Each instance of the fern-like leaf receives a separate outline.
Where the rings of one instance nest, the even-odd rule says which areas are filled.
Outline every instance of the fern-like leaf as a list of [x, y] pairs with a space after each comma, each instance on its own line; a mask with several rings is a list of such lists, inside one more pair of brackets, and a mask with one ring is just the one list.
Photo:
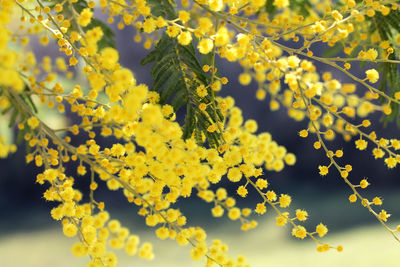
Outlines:
[[[400, 11], [396, 10], [392, 10], [386, 17], [379, 13], [376, 13], [371, 23], [370, 32], [377, 32], [382, 40], [389, 40], [394, 47], [396, 44], [394, 38], [394, 32], [400, 32]], [[388, 95], [393, 96], [396, 92], [400, 91], [400, 77], [398, 65], [399, 64], [386, 62], [379, 65], [378, 70], [381, 74], [382, 79], [378, 89]], [[385, 125], [393, 120], [397, 120], [398, 127], [400, 124], [400, 120], [399, 105], [395, 103], [391, 103], [392, 113], [388, 116], [383, 117], [382, 121]], [[392, 60], [396, 60], [398, 57], [398, 52], [394, 51], [395, 52], [389, 55], [388, 59]], [[385, 101], [382, 98], [381, 101]]]
[[[173, 106], [175, 113], [182, 107], [186, 105], [186, 115], [183, 127], [184, 139], [190, 138], [197, 129], [204, 133], [210, 146], [217, 147], [220, 143], [221, 135], [218, 131], [211, 133], [206, 130], [211, 125], [223, 121], [223, 116], [219, 110], [214, 110], [211, 95], [210, 88], [208, 96], [201, 98], [196, 93], [197, 87], [201, 85], [207, 86], [210, 82], [210, 78], [203, 70], [196, 56], [194, 48], [192, 44], [185, 46], [179, 44], [176, 39], [170, 37], [164, 33], [154, 49], [141, 62], [142, 65], [153, 64], [150, 71], [153, 79], [151, 90], [157, 91], [160, 95], [160, 104], [164, 104], [168, 103]], [[205, 112], [201, 111], [198, 106], [203, 103], [208, 106]]]

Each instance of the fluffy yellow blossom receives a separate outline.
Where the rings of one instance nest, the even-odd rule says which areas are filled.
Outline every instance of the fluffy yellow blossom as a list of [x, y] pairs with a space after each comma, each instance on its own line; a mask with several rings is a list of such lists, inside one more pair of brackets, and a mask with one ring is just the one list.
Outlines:
[[224, 213], [224, 209], [220, 206], [218, 205], [214, 207], [211, 211], [213, 216], [216, 217], [221, 217]]
[[337, 21], [338, 21], [342, 20], [343, 16], [342, 15], [339, 11], [335, 10], [333, 10], [332, 13], [331, 12], [333, 18]]
[[251, 0], [251, 5], [255, 6], [255, 7], [259, 8], [264, 6], [266, 2], [266, 0]]
[[119, 56], [118, 52], [113, 48], [109, 47], [102, 49], [100, 56], [101, 54], [101, 63], [102, 67], [109, 69], [110, 69], [114, 68], [115, 64], [118, 62]]
[[187, 31], [182, 32], [178, 37], [177, 36], [178, 42], [182, 45], [187, 45], [191, 43], [192, 39], [191, 33]]
[[209, 32], [213, 26], [213, 24], [211, 20], [207, 17], [200, 17], [198, 20], [198, 28], [203, 34]]
[[224, 6], [224, 1], [222, 0], [208, 0], [208, 5], [209, 5], [211, 10], [214, 11], [218, 12], [219, 11], [223, 10]]
[[275, 192], [270, 190], [271, 191], [267, 191], [266, 196], [269, 201], [274, 201], [278, 198], [277, 197]]
[[34, 116], [30, 117], [27, 121], [27, 123], [31, 129], [34, 129], [38, 127], [40, 123], [36, 116]]
[[277, 7], [278, 8], [285, 8], [289, 6], [289, 0], [274, 0], [273, 5]]
[[239, 75], [239, 80], [240, 84], [245, 85], [249, 85], [251, 81], [251, 75], [247, 73], [243, 73]]
[[321, 166], [317, 167], [319, 168], [319, 174], [323, 176], [327, 175], [329, 171], [329, 168], [326, 166]]
[[322, 237], [326, 235], [328, 231], [328, 228], [323, 224], [321, 223], [316, 226], [316, 231], [319, 236]]
[[198, 96], [203, 97], [207, 96], [208, 93], [206, 87], [203, 85], [201, 85], [197, 87], [196, 90], [197, 95], [200, 95]]
[[190, 13], [184, 10], [180, 10], [178, 15], [179, 19], [180, 20], [184, 23], [188, 22], [190, 18]]
[[376, 83], [379, 79], [379, 73], [374, 69], [370, 69], [365, 72], [366, 74], [366, 78], [367, 78], [369, 82], [374, 83]]
[[297, 226], [292, 229], [292, 235], [298, 238], [303, 239], [306, 237], [307, 233], [306, 229], [302, 226]]
[[387, 220], [391, 215], [392, 214], [388, 214], [385, 210], [381, 210], [380, 214], [379, 212], [379, 217], [382, 221], [386, 222]]
[[86, 8], [82, 10], [78, 18], [78, 21], [80, 25], [84, 27], [90, 24], [91, 20], [92, 16], [93, 18], [93, 13], [90, 8]]
[[168, 26], [166, 32], [168, 36], [173, 38], [177, 36], [180, 32], [180, 31], [179, 27], [175, 26]]
[[285, 194], [281, 194], [281, 196], [279, 198], [280, 207], [284, 208], [289, 206], [291, 202], [291, 197], [289, 195]]
[[301, 130], [299, 133], [300, 137], [303, 137], [304, 138], [308, 136], [308, 131], [306, 130]]
[[280, 216], [276, 217], [276, 224], [279, 226], [284, 226], [287, 222], [287, 217], [285, 216]]
[[231, 208], [228, 213], [228, 217], [232, 220], [236, 220], [240, 218], [241, 214], [241, 213], [240, 209], [235, 207], [236, 208]]
[[157, 21], [156, 20], [152, 18], [149, 18], [145, 20], [142, 25], [143, 29], [144, 32], [147, 33], [151, 33], [155, 30], [157, 25]]
[[242, 197], [246, 197], [248, 193], [248, 191], [244, 186], [240, 186], [237, 190], [237, 194], [241, 196]]
[[228, 30], [226, 27], [221, 27], [217, 32], [215, 36], [215, 44], [217, 47], [225, 45], [230, 41]]
[[256, 213], [261, 215], [265, 213], [266, 213], [267, 210], [265, 204], [263, 203], [258, 203], [255, 210]]
[[357, 201], [357, 196], [355, 194], [351, 194], [349, 197], [349, 201], [352, 202], [352, 203]]
[[385, 163], [389, 169], [391, 169], [395, 167], [396, 167], [397, 163], [398, 163], [396, 159], [396, 158], [389, 156], [391, 157], [389, 157], [385, 159]]
[[296, 217], [299, 221], [303, 221], [307, 220], [308, 214], [308, 212], [303, 210], [297, 209], [296, 212]]
[[211, 52], [213, 48], [213, 41], [210, 39], [205, 38], [200, 40], [198, 45], [197, 47], [200, 53], [205, 54], [207, 54]]
[[356, 147], [357, 149], [361, 150], [365, 150], [367, 148], [368, 142], [362, 139], [357, 140], [355, 141]]
[[[206, 265], [243, 266], [247, 264], [244, 255], [233, 258], [227, 254], [228, 248], [221, 240], [209, 240], [203, 228], [187, 226], [188, 220], [176, 203], [196, 195], [211, 206], [211, 216], [220, 217], [226, 213], [228, 218], [241, 224], [240, 228], [245, 231], [255, 228], [257, 224], [250, 214], [264, 215], [269, 204], [279, 226], [292, 225], [292, 236], [303, 239], [308, 236], [318, 242], [317, 251], [322, 252], [336, 247], [319, 241], [329, 231], [322, 222], [310, 233], [300, 223], [309, 219], [308, 211], [296, 208], [293, 215], [285, 211], [291, 204], [291, 196], [273, 191], [262, 171], [277, 172], [296, 163], [296, 156], [273, 139], [270, 133], [259, 133], [262, 125], [248, 117], [236, 104], [240, 99], [221, 96], [236, 72], [240, 86], [254, 85], [256, 99], [264, 100], [272, 111], [280, 110], [296, 121], [304, 121], [304, 127], [297, 133], [301, 137], [315, 138], [313, 145], [325, 159], [318, 168], [319, 175], [326, 176], [332, 166], [352, 190], [349, 200], [369, 209], [385, 225], [390, 213], [372, 210], [383, 204], [381, 197], [371, 199], [362, 196], [370, 181], [365, 178], [353, 181], [350, 176], [353, 167], [343, 162], [344, 150], [327, 141], [336, 139], [354, 140], [356, 150], [366, 150], [370, 142], [373, 157], [381, 160], [389, 168], [395, 168], [400, 161], [400, 140], [379, 137], [367, 116], [377, 111], [392, 117], [397, 112], [396, 103], [400, 98], [400, 92], [382, 91], [377, 83], [386, 73], [378, 73], [378, 66], [394, 56], [400, 37], [383, 38], [378, 30], [364, 31], [374, 17], [390, 17], [400, 7], [396, 4], [368, 0], [358, 4], [353, 0], [345, 0], [339, 5], [334, 1], [311, 1], [313, 5], [303, 12], [289, 0], [183, 0], [176, 5], [171, 1], [88, 0], [86, 6], [79, 7], [76, 0], [48, 5], [40, 1], [0, 1], [0, 108], [5, 117], [15, 121], [15, 128], [30, 149], [26, 156], [26, 162], [42, 169], [36, 177], [36, 182], [47, 187], [42, 198], [53, 203], [50, 216], [61, 223], [64, 236], [71, 237], [78, 236], [82, 240], [71, 247], [72, 254], [78, 257], [89, 256], [87, 267], [116, 266], [118, 261], [113, 251], [123, 249], [129, 255], [151, 260], [155, 257], [152, 244], [143, 241], [105, 211], [106, 204], [101, 201], [100, 188], [117, 191], [132, 205], [137, 207], [138, 213], [161, 240], [172, 239], [182, 246], [191, 244], [190, 255], [194, 261], [206, 259]], [[138, 84], [135, 77], [113, 43], [112, 29], [105, 24], [114, 24], [120, 30], [132, 27], [135, 31], [132, 40], [151, 51], [142, 63], [151, 63], [152, 86]], [[63, 125], [49, 125], [42, 117], [42, 105], [62, 115], [67, 111], [75, 116], [73, 121], [62, 120]], [[62, 54], [57, 58], [31, 52], [30, 42], [32, 35], [43, 46], [54, 46]], [[365, 92], [353, 83], [342, 83], [336, 73], [322, 70], [315, 64], [318, 60], [363, 84], [370, 84]], [[343, 54], [327, 56], [313, 49], [316, 41], [324, 48], [341, 46]], [[255, 193], [257, 204], [250, 208], [242, 208], [236, 199]], [[17, 149], [0, 137], [0, 159]], [[364, 61], [370, 68], [364, 75], [353, 71], [353, 61]], [[241, 72], [225, 71], [219, 60], [239, 63]], [[231, 182], [240, 183], [231, 197], [223, 186], [226, 178]], [[98, 11], [104, 12], [105, 25], [97, 21]], [[75, 186], [82, 183], [89, 185], [78, 190]]]
[[238, 182], [240, 181], [242, 177], [242, 173], [239, 168], [235, 167], [230, 169], [229, 168], [228, 174], [227, 176], [230, 181], [234, 182]]
[[268, 187], [268, 183], [267, 180], [263, 179], [259, 178], [261, 179], [259, 179], [256, 181], [256, 185], [258, 188], [262, 190]]
[[74, 237], [77, 233], [78, 229], [74, 224], [70, 223], [67, 223], [63, 225], [63, 232], [65, 236], [70, 237]]

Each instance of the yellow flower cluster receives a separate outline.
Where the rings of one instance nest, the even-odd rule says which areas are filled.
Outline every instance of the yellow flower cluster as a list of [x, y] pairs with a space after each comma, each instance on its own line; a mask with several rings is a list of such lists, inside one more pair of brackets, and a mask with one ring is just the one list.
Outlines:
[[[37, 177], [37, 183], [50, 185], [43, 195], [47, 201], [56, 201], [59, 205], [51, 210], [52, 218], [61, 222], [64, 236], [80, 238], [71, 249], [75, 257], [90, 256], [89, 266], [117, 266], [117, 258], [112, 250], [124, 249], [126, 253], [150, 260], [154, 257], [152, 245], [133, 235], [106, 211], [104, 202], [95, 201], [95, 193], [99, 183], [105, 183], [109, 190], [120, 191], [131, 204], [137, 206], [147, 225], [155, 228], [157, 238], [174, 240], [180, 245], [191, 245], [190, 256], [195, 261], [206, 259], [208, 267], [216, 263], [222, 266], [248, 266], [243, 256], [233, 258], [227, 255], [228, 246], [219, 240], [208, 241], [206, 231], [199, 227], [189, 227], [186, 216], [174, 205], [179, 201], [195, 195], [212, 205], [211, 214], [215, 217], [226, 215], [230, 220], [239, 221], [244, 231], [254, 228], [259, 224], [250, 217], [254, 213], [261, 215], [271, 211], [275, 212], [277, 226], [291, 225], [293, 237], [302, 239], [309, 237], [317, 243], [317, 251], [324, 252], [334, 247], [319, 240], [328, 233], [328, 227], [320, 222], [312, 233], [297, 222], [305, 222], [309, 216], [307, 211], [298, 208], [292, 217], [286, 209], [292, 204], [292, 196], [274, 191], [262, 172], [278, 172], [296, 163], [296, 156], [273, 140], [270, 132], [258, 133], [257, 121], [244, 119], [233, 98], [215, 96], [229, 80], [217, 77], [216, 56], [241, 65], [244, 71], [237, 77], [243, 86], [257, 83], [256, 97], [260, 100], [268, 99], [271, 111], [285, 107], [289, 116], [297, 121], [306, 120], [309, 124], [297, 133], [302, 138], [315, 138], [314, 149], [322, 149], [329, 163], [318, 167], [319, 175], [326, 176], [333, 167], [352, 190], [349, 201], [356, 203], [358, 199], [394, 236], [396, 231], [388, 228], [385, 223], [391, 215], [384, 210], [376, 213], [372, 207], [382, 205], [382, 198], [376, 197], [370, 201], [357, 191], [370, 185], [365, 178], [355, 185], [349, 181], [353, 166], [337, 162], [344, 154], [343, 150], [330, 150], [326, 143], [340, 134], [348, 142], [355, 136], [355, 149], [366, 150], [372, 146], [374, 159], [383, 158], [388, 168], [394, 168], [400, 161], [400, 140], [380, 138], [374, 132], [366, 133], [364, 129], [372, 125], [366, 117], [376, 111], [391, 115], [393, 106], [400, 104], [400, 93], [389, 94], [374, 87], [380, 80], [380, 72], [374, 68], [365, 71], [365, 76], [357, 77], [351, 70], [353, 61], [399, 63], [389, 59], [397, 46], [376, 34], [368, 35], [363, 29], [377, 12], [384, 17], [399, 9], [395, 1], [346, 1], [340, 8], [332, 9], [329, 1], [314, 1], [316, 8], [301, 16], [288, 0], [275, 0], [271, 3], [275, 13], [267, 13], [267, 0], [183, 0], [182, 11], [163, 0], [162, 11], [155, 1], [142, 0], [56, 1], [51, 5], [41, 1], [3, 0], [0, 4], [0, 109], [5, 112], [13, 108], [19, 112], [16, 122], [31, 151], [25, 160], [45, 169]], [[196, 112], [208, 119], [221, 112], [223, 119], [207, 126], [206, 130], [183, 139], [183, 130], [177, 121], [173, 104], [160, 103], [164, 94], [152, 91], [144, 84], [138, 84], [131, 70], [119, 65], [120, 56], [118, 50], [105, 43], [110, 34], [97, 20], [95, 10], [98, 5], [108, 16], [107, 23], [117, 22], [119, 30], [129, 25], [136, 29], [135, 42], [144, 40], [144, 48], [149, 49], [164, 33], [192, 53], [195, 47], [200, 54], [211, 56], [211, 61], [200, 67], [207, 76], [207, 84], [196, 85], [187, 95], [211, 101], [197, 105]], [[67, 108], [79, 118], [80, 122], [60, 129], [50, 127], [34, 111], [30, 96], [39, 99], [40, 103], [63, 113]], [[44, 57], [40, 62], [26, 46], [30, 39], [25, 36], [38, 35], [40, 44], [45, 46], [53, 43], [69, 59]], [[355, 58], [330, 58], [314, 54], [313, 44], [322, 44], [328, 47], [342, 45], [344, 53], [350, 56], [359, 48], [358, 39], [365, 45]], [[254, 208], [239, 208], [234, 196], [229, 196], [225, 188], [212, 186], [222, 181], [234, 184], [238, 196], [244, 198], [256, 191], [260, 200]], [[323, 63], [340, 71], [369, 90], [362, 94], [354, 83], [342, 83], [329, 72], [319, 73], [315, 62]], [[90, 176], [89, 201], [83, 202], [83, 193], [74, 188], [75, 180]], [[68, 85], [58, 77], [74, 78], [72, 68], [84, 78], [87, 83]], [[205, 132], [220, 134], [220, 146], [206, 146]], [[17, 148], [0, 140], [0, 157], [4, 157]], [[66, 166], [69, 161], [76, 162], [76, 177], [66, 176]], [[115, 141], [108, 147], [100, 144], [98, 134], [103, 138], [113, 137]], [[22, 10], [18, 35], [12, 25]], [[79, 143], [72, 142], [70, 136], [79, 134], [86, 139]], [[20, 53], [8, 43], [19, 41]], [[295, 49], [282, 40], [300, 44]], [[376, 101], [380, 96], [384, 104]], [[76, 7], [78, 1], [83, 8]]]
[[6, 142], [6, 138], [2, 136], [0, 136], [0, 158], [5, 158], [10, 154], [15, 152], [17, 148], [16, 145], [12, 144], [11, 145], [7, 143]]

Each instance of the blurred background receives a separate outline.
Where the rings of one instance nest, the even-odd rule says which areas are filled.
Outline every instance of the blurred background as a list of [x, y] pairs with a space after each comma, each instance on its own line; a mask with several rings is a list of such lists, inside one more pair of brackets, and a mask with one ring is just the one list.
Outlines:
[[[261, 102], [255, 99], [256, 83], [246, 87], [239, 85], [237, 78], [242, 69], [236, 64], [229, 64], [223, 60], [218, 60], [221, 75], [228, 77], [230, 82], [221, 90], [221, 95], [231, 95], [236, 99], [236, 103], [243, 111], [244, 118], [257, 120], [260, 132], [270, 132], [274, 140], [298, 157], [296, 166], [286, 167], [281, 173], [265, 172], [273, 189], [280, 193], [290, 194], [294, 200], [290, 210], [301, 208], [309, 212], [310, 218], [305, 225], [309, 230], [322, 221], [331, 230], [323, 240], [333, 245], [344, 245], [344, 250], [341, 254], [333, 250], [322, 254], [316, 251], [314, 242], [309, 240], [298, 241], [290, 236], [291, 227], [278, 228], [275, 224], [275, 215], [271, 210], [262, 216], [256, 216], [260, 226], [248, 232], [240, 232], [240, 224], [224, 218], [216, 219], [210, 215], [212, 206], [195, 197], [176, 204], [189, 219], [189, 226], [203, 226], [208, 232], [209, 240], [219, 238], [229, 245], [231, 257], [238, 254], [246, 255], [251, 266], [312, 266], [324, 267], [333, 266], [398, 266], [400, 246], [367, 210], [356, 204], [349, 204], [348, 197], [351, 193], [349, 189], [341, 180], [335, 171], [322, 178], [318, 173], [318, 166], [327, 163], [322, 152], [312, 149], [313, 137], [306, 139], [300, 138], [297, 133], [305, 127], [304, 123], [295, 122], [286, 115], [286, 110], [270, 112], [267, 101]], [[66, 266], [85, 266], [89, 258], [78, 259], [73, 257], [70, 251], [71, 245], [77, 241], [63, 236], [60, 223], [52, 220], [50, 216], [51, 203], [44, 201], [42, 194], [46, 188], [35, 183], [35, 177], [38, 169], [24, 162], [25, 148], [19, 145], [18, 152], [0, 161], [0, 209], [2, 210], [0, 222], [0, 266], [5, 267], [31, 266], [35, 267]], [[154, 242], [155, 259], [149, 262], [119, 253], [120, 266], [204, 266], [204, 262], [191, 262], [189, 254], [190, 247], [181, 247], [173, 241], [161, 241], [156, 239], [152, 230], [144, 226], [143, 219], [137, 215], [137, 209], [128, 204], [120, 192], [108, 192], [102, 184], [96, 194], [97, 201], [104, 201], [111, 216], [118, 219], [134, 233], [140, 235], [142, 241]], [[376, 196], [383, 197], [384, 203], [383, 208], [392, 214], [389, 225], [394, 226], [400, 223], [400, 175], [399, 168], [388, 170], [385, 166], [383, 160], [374, 160], [370, 148], [367, 152], [356, 151], [353, 142], [347, 143], [340, 136], [333, 142], [327, 142], [332, 148], [345, 150], [342, 162], [354, 165], [349, 179], [356, 183], [366, 177], [372, 186], [364, 190], [369, 199]], [[148, 52], [139, 44], [133, 42], [134, 33], [131, 29], [115, 30], [117, 44], [121, 57], [121, 64], [133, 70], [139, 83], [152, 84], [148, 66], [143, 67], [138, 63]], [[393, 123], [384, 128], [379, 123], [380, 115], [376, 114], [372, 120], [378, 136], [388, 138], [399, 137], [398, 127]], [[38, 60], [45, 55], [59, 55], [56, 47], [40, 47], [33, 40], [29, 46], [37, 52]], [[250, 193], [250, 197], [238, 201], [240, 207], [254, 207], [259, 200]], [[344, 81], [350, 80], [325, 66], [316, 64], [319, 72], [331, 71], [334, 78]], [[77, 179], [77, 185], [83, 192], [87, 192], [89, 183], [87, 177]], [[46, 120], [52, 123], [66, 123], [48, 114]], [[0, 128], [2, 132], [7, 132], [6, 118], [2, 118]], [[237, 188], [226, 183], [222, 183], [233, 195]], [[16, 132], [13, 128], [8, 134], [10, 138]], [[103, 145], [111, 146], [113, 140], [109, 140]], [[70, 120], [75, 120], [71, 114]], [[74, 142], [79, 142], [79, 137]]]

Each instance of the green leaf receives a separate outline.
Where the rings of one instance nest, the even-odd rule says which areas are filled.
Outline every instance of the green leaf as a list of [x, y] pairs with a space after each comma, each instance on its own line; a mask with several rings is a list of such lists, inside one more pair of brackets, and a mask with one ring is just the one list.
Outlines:
[[339, 43], [334, 44], [336, 45], [327, 48], [323, 51], [322, 56], [327, 58], [336, 56], [338, 54], [344, 50], [343, 44]]
[[202, 146], [203, 143], [202, 132], [198, 126], [195, 130], [195, 137], [196, 143], [200, 146]]
[[[75, 10], [79, 13], [81, 13], [82, 10], [86, 8], [88, 8], [88, 6], [87, 1], [81, 0], [78, 1], [72, 4]], [[70, 4], [66, 2], [63, 7], [63, 12], [69, 10], [68, 6], [64, 6]]]
[[[186, 104], [186, 113], [185, 122], [183, 126], [183, 138], [186, 139], [191, 137], [193, 133], [197, 129], [204, 133], [210, 145], [217, 146], [220, 142], [221, 138], [220, 133], [207, 133], [207, 127], [212, 124], [223, 121], [222, 113], [218, 110], [213, 109], [214, 105], [210, 105], [212, 100], [210, 96], [200, 98], [196, 92], [197, 87], [201, 85], [208, 86], [210, 79], [207, 74], [203, 71], [200, 63], [197, 58], [195, 50], [192, 44], [185, 46], [180, 45], [176, 39], [169, 37], [165, 32], [153, 50], [141, 61], [141, 65], [151, 64], [150, 73], [153, 79], [151, 90], [156, 91], [160, 94], [160, 105], [168, 103], [173, 106], [175, 113]], [[207, 111], [208, 115], [203, 114], [198, 107], [202, 103], [207, 104]]]
[[9, 121], [8, 127], [12, 127], [15, 123], [18, 117], [19, 113], [17, 108], [14, 108]]
[[[24, 139], [25, 131], [26, 131], [25, 129], [29, 128], [26, 124], [24, 128], [24, 129], [18, 131], [17, 139], [16, 141], [17, 145], [20, 145]], [[26, 146], [29, 147], [29, 146], [30, 145]]]
[[9, 107], [3, 110], [2, 109], [1, 115], [4, 115], [10, 111], [13, 107], [14, 106], [9, 106]]
[[309, 10], [310, 10], [312, 6], [310, 2], [307, 0], [290, 0], [290, 9], [293, 11], [297, 11], [299, 14], [304, 16], [305, 17], [309, 16], [310, 14]]
[[174, 8], [175, 4], [174, 1], [170, 0], [147, 0], [151, 7], [151, 13], [155, 16], [161, 16], [167, 19], [173, 19], [177, 18], [177, 16]]
[[[21, 95], [25, 103], [32, 109], [35, 114], [36, 112], [37, 114], [38, 110], [32, 99], [32, 96], [28, 94], [23, 94]], [[30, 90], [27, 84], [25, 84], [25, 86], [24, 91], [26, 92], [30, 91]]]
[[[390, 41], [392, 47], [396, 47], [397, 45], [394, 39], [394, 34], [400, 32], [400, 10], [392, 10], [387, 16], [383, 16], [381, 13], [377, 12], [373, 18], [370, 18], [370, 26], [369, 31], [371, 34], [378, 33], [382, 41]], [[390, 96], [394, 97], [395, 93], [400, 91], [400, 76], [398, 66], [398, 64], [385, 62], [378, 66], [378, 70], [382, 78], [378, 87], [379, 90]], [[400, 120], [400, 109], [398, 104], [391, 102], [392, 113], [388, 116], [382, 116], [381, 121], [385, 125], [390, 122], [396, 120], [399, 124]], [[395, 52], [388, 57], [388, 59], [395, 60], [398, 58], [398, 53], [395, 49]], [[382, 96], [379, 101], [384, 102], [385, 100]]]
[[[305, 17], [306, 17], [310, 15], [310, 11], [309, 11], [312, 7], [312, 6], [309, 0], [290, 0], [289, 5], [290, 9]], [[268, 14], [272, 17], [276, 14], [278, 10], [276, 6], [273, 5], [274, 1], [275, 0], [267, 0], [265, 5], [265, 9]]]
[[195, 126], [195, 122], [194, 109], [192, 105], [186, 105], [187, 109], [186, 112], [185, 123], [183, 129], [183, 139], [185, 140], [191, 137], [193, 130]]
[[[18, 107], [17, 109], [18, 105], [14, 97], [10, 95], [9, 100], [11, 104], [10, 107], [2, 111], [2, 115], [4, 115], [10, 112], [11, 112], [11, 114], [9, 120], [8, 127], [10, 128], [15, 125], [18, 120], [23, 121], [25, 117], [25, 115], [19, 111]], [[31, 98], [31, 95], [26, 94], [25, 92], [29, 91], [29, 88], [27, 84], [25, 84], [25, 87], [23, 92], [19, 94], [19, 97], [20, 95], [22, 101], [30, 108], [33, 113], [37, 113], [37, 109], [35, 104], [34, 103]]]
[[[182, 90], [178, 92], [177, 93], [171, 103], [175, 110], [179, 110], [182, 106], [188, 103], [188, 101], [187, 94]], [[190, 105], [189, 103], [188, 105]]]
[[266, 12], [272, 16], [277, 12], [277, 8], [273, 5], [274, 0], [267, 0], [266, 3], [265, 8]]

